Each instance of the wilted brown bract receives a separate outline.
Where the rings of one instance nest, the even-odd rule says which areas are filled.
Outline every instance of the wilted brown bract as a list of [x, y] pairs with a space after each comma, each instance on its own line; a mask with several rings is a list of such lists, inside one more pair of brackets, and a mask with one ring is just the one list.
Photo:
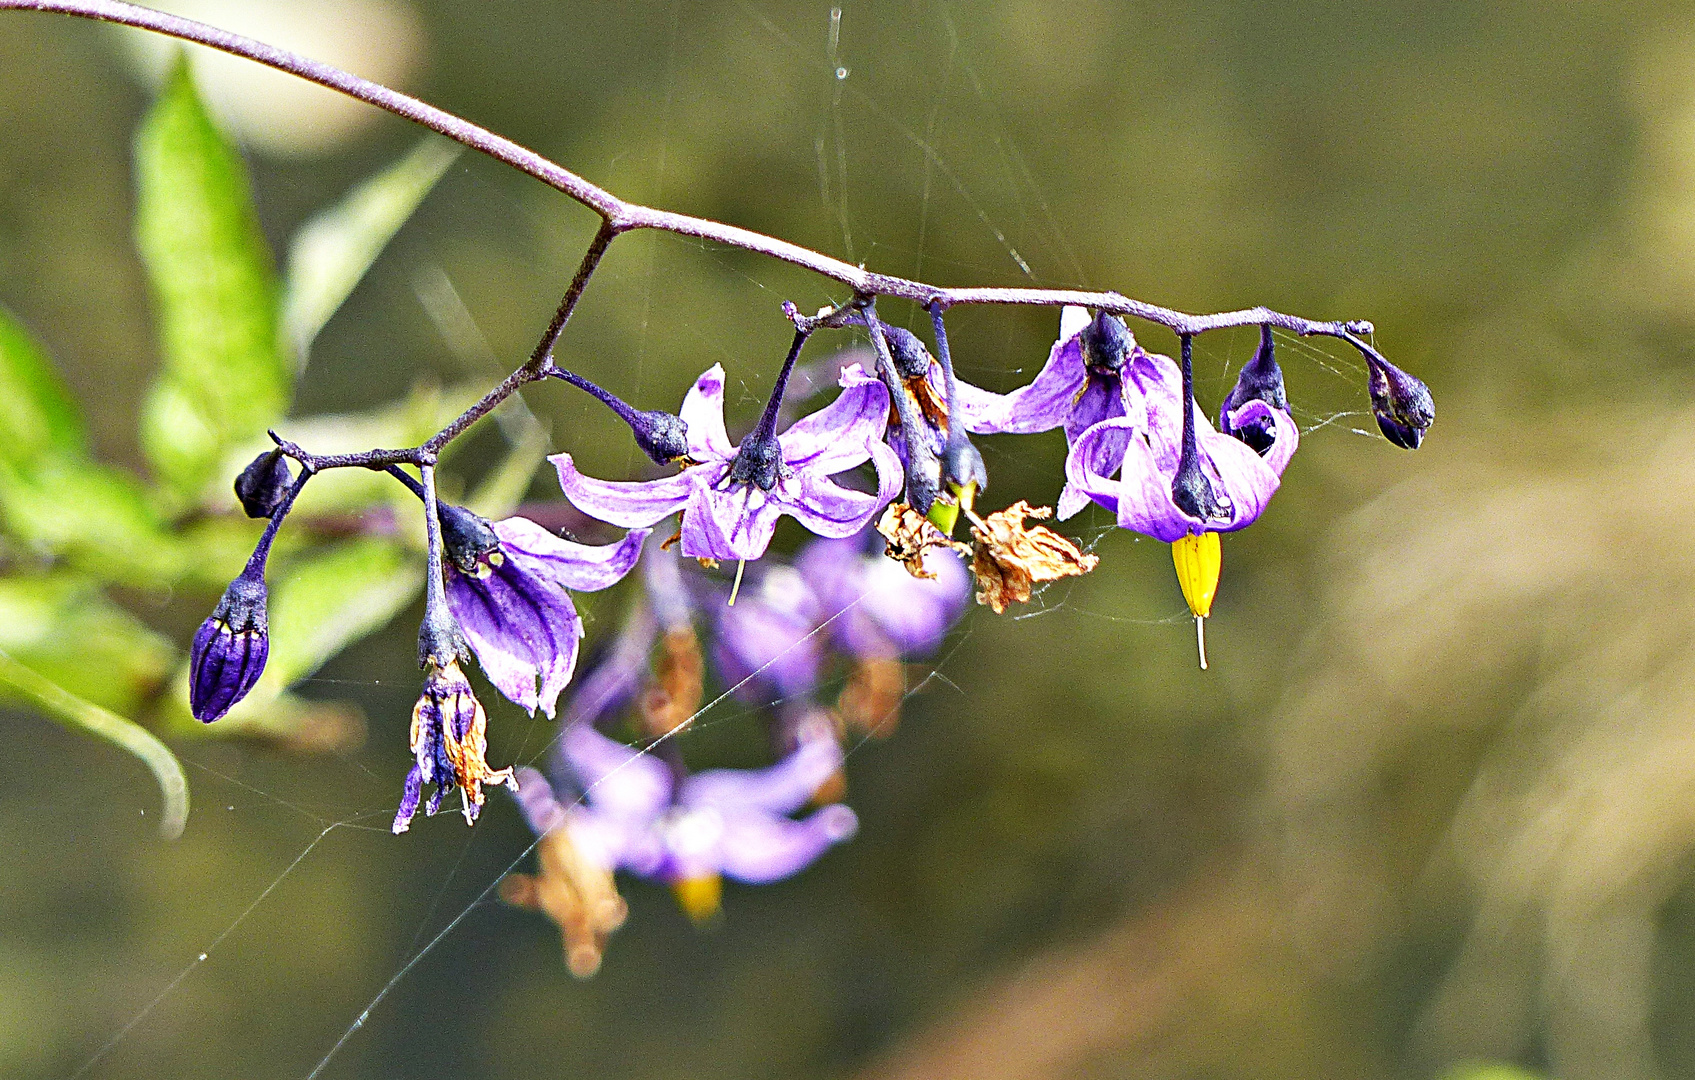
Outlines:
[[936, 575], [923, 567], [923, 558], [926, 551], [935, 547], [951, 548], [966, 556], [972, 553], [967, 545], [953, 541], [924, 516], [905, 503], [894, 503], [887, 508], [876, 526], [886, 541], [885, 555], [901, 563], [913, 577], [932, 580]]
[[1044, 526], [1026, 527], [1025, 518], [1047, 518], [1053, 513], [1050, 507], [1031, 507], [1022, 500], [983, 519], [971, 513], [972, 533], [977, 543], [970, 567], [978, 583], [977, 601], [990, 607], [999, 615], [1010, 602], [1024, 603], [1032, 597], [1032, 585], [1090, 572], [1098, 565], [1098, 556], [1082, 552], [1069, 540]]
[[662, 637], [653, 682], [641, 697], [640, 708], [644, 730], [650, 738], [662, 738], [692, 719], [703, 698], [704, 665], [698, 642], [692, 628], [684, 627], [667, 631]]
[[563, 938], [567, 965], [574, 976], [585, 979], [598, 971], [608, 936], [624, 922], [629, 909], [616, 889], [612, 872], [583, 858], [571, 842], [568, 829], [562, 826], [549, 831], [538, 843], [537, 854], [541, 872], [535, 876], [513, 873], [500, 882], [500, 897], [513, 905], [543, 912], [559, 925]]

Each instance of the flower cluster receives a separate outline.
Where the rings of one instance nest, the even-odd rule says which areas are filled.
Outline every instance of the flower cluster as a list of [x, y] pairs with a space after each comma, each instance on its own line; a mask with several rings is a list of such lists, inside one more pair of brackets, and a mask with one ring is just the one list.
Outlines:
[[[1179, 360], [1145, 351], [1117, 314], [1066, 307], [1045, 364], [1030, 383], [1003, 395], [966, 383], [955, 373], [940, 304], [930, 307], [935, 353], [916, 335], [883, 322], [866, 299], [809, 319], [786, 307], [797, 332], [759, 421], [737, 442], [727, 433], [722, 366], [701, 373], [675, 413], [636, 409], [580, 376], [551, 365], [537, 371], [588, 391], [630, 426], [640, 449], [669, 475], [625, 482], [585, 476], [569, 452], [551, 457], [563, 494], [582, 514], [630, 531], [602, 547], [557, 535], [522, 515], [494, 521], [436, 498], [433, 455], [408, 457], [419, 477], [374, 455], [316, 459], [284, 441], [243, 470], [234, 487], [245, 511], [268, 522], [253, 556], [195, 637], [189, 682], [193, 713], [208, 722], [223, 716], [258, 680], [268, 654], [265, 565], [276, 531], [316, 469], [358, 464], [385, 469], [422, 499], [428, 560], [419, 653], [425, 684], [411, 718], [411, 765], [392, 830], [406, 832], [418, 808], [432, 815], [455, 790], [466, 822], [476, 821], [488, 785], [509, 786], [538, 838], [539, 874], [511, 876], [502, 887], [507, 900], [545, 912], [560, 925], [571, 971], [590, 975], [627, 911], [613, 878], [619, 870], [667, 883], [696, 920], [718, 912], [723, 877], [756, 884], [788, 877], [855, 832], [858, 818], [845, 804], [844, 742], [891, 733], [912, 684], [908, 665], [934, 653], [972, 595], [997, 613], [1031, 599], [1042, 585], [1089, 572], [1100, 560], [1039, 520], [1070, 518], [1092, 503], [1113, 514], [1118, 526], [1168, 543], [1206, 667], [1204, 628], [1219, 583], [1222, 534], [1250, 526], [1266, 509], [1299, 442], [1269, 325], [1212, 423], [1195, 400], [1191, 334], [1179, 333]], [[614, 586], [640, 563], [644, 587], [616, 638], [570, 696], [547, 768], [490, 766], [486, 714], [465, 671], [472, 654], [492, 687], [523, 710], [554, 716], [575, 669], [584, 628], [570, 594]], [[689, 771], [674, 739], [702, 710], [712, 668], [727, 694], [768, 710], [773, 765], [762, 769]], [[971, 436], [1032, 434], [1056, 429], [1067, 443], [1063, 490], [1054, 509], [1017, 500], [996, 511], [978, 512], [990, 477]], [[840, 368], [834, 400], [785, 424], [784, 397], [805, 342], [820, 329], [854, 326], [868, 333], [872, 359]], [[1434, 418], [1429, 391], [1347, 328], [1336, 332], [1365, 354], [1373, 413], [1391, 443], [1416, 448]], [[784, 516], [816, 535], [789, 559], [768, 553]], [[599, 729], [627, 715], [645, 747], [625, 745]]]

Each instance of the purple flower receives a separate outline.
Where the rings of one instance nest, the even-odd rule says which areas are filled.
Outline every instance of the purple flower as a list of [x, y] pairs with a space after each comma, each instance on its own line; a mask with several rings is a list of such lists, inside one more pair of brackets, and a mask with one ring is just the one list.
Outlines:
[[461, 508], [443, 505], [441, 513], [448, 566], [446, 574], [446, 600], [491, 683], [513, 702], [532, 713], [538, 708], [553, 717], [558, 696], [571, 679], [584, 629], [567, 589], [596, 592], [618, 582], [635, 564], [649, 530], [635, 529], [614, 545], [589, 546], [562, 539], [526, 518], [514, 517], [492, 524]]
[[822, 636], [814, 633], [820, 621], [820, 603], [800, 571], [789, 565], [766, 565], [752, 584], [743, 590], [737, 604], [722, 606], [718, 612], [716, 655], [726, 682], [741, 688], [743, 697], [754, 697], [772, 692], [783, 698], [806, 694], [817, 684], [822, 657]]
[[[581, 475], [569, 454], [553, 455], [563, 492], [578, 508], [596, 518], [625, 527], [647, 527], [682, 509], [682, 552], [697, 558], [752, 560], [764, 554], [781, 515], [788, 514], [819, 535], [836, 537], [857, 534], [900, 489], [901, 471], [897, 457], [879, 442], [890, 406], [883, 384], [854, 370], [842, 373], [843, 391], [831, 405], [800, 420], [770, 441], [771, 449], [754, 462], [743, 458], [726, 434], [723, 413], [724, 372], [717, 364], [699, 378], [684, 399], [680, 414], [687, 425], [689, 456], [698, 463], [671, 477], [645, 482], [601, 481]], [[879, 490], [873, 495], [844, 488], [829, 478], [868, 461], [875, 463]]]
[[1072, 515], [1090, 499], [1116, 514], [1119, 526], [1170, 542], [1187, 535], [1238, 530], [1257, 520], [1279, 485], [1280, 476], [1298, 445], [1298, 431], [1287, 412], [1255, 397], [1227, 413], [1231, 430], [1262, 429], [1271, 436], [1263, 456], [1243, 441], [1217, 432], [1192, 402], [1197, 466], [1214, 495], [1215, 505], [1205, 518], [1179, 505], [1173, 492], [1183, 454], [1185, 397], [1180, 369], [1170, 358], [1137, 350], [1125, 367], [1124, 384], [1138, 393], [1128, 396], [1133, 413], [1094, 424], [1074, 441], [1066, 462], [1067, 492], [1061, 499], [1061, 517]]
[[424, 807], [426, 814], [434, 815], [447, 792], [457, 787], [462, 792], [464, 816], [468, 825], [474, 823], [484, 802], [483, 784], [503, 784], [517, 790], [512, 768], [492, 770], [486, 760], [486, 715], [456, 659], [431, 656], [428, 660], [423, 691], [413, 710], [410, 745], [416, 761], [406, 777], [402, 801], [391, 828], [396, 835], [407, 831], [418, 808], [424, 782], [436, 786]]
[[950, 549], [932, 548], [924, 553], [923, 570], [935, 576], [919, 579], [899, 563], [882, 555], [882, 538], [873, 530], [864, 538], [815, 540], [807, 544], [796, 557], [796, 569], [818, 599], [819, 613], [832, 639], [859, 660], [922, 655], [934, 649], [964, 610], [970, 595], [971, 578], [961, 558]]
[[521, 769], [518, 798], [529, 824], [539, 835], [561, 827], [569, 830], [575, 852], [596, 866], [628, 869], [642, 876], [671, 884], [691, 916], [700, 919], [715, 913], [721, 875], [754, 885], [776, 881], [800, 871], [835, 843], [850, 838], [857, 830], [857, 817], [847, 805], [829, 804], [803, 820], [791, 818], [839, 768], [843, 755], [833, 739], [809, 742], [767, 769], [707, 771], [678, 779], [666, 762], [611, 740], [587, 724], [572, 724], [562, 735], [562, 755], [584, 800], [562, 799], [538, 771]]

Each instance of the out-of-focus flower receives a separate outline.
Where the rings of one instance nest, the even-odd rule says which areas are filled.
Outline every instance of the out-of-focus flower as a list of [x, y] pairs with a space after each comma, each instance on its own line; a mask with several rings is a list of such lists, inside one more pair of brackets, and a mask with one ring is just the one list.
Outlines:
[[612, 867], [587, 855], [574, 843], [567, 813], [541, 774], [527, 768], [516, 797], [528, 823], [540, 838], [537, 845], [539, 873], [534, 876], [514, 873], [501, 880], [500, 895], [506, 902], [547, 914], [561, 929], [567, 966], [574, 976], [587, 979], [598, 971], [608, 939], [625, 921], [629, 908], [616, 889]]
[[976, 542], [971, 568], [977, 582], [977, 600], [1000, 615], [1011, 602], [1024, 603], [1031, 599], [1033, 585], [1088, 573], [1098, 565], [1098, 556], [1080, 551], [1071, 541], [1044, 526], [1029, 527], [1024, 522], [1028, 517], [1045, 518], [1053, 513], [1048, 507], [1031, 507], [1022, 500], [983, 519], [972, 515], [972, 534]]
[[[722, 876], [753, 884], [773, 882], [797, 873], [834, 844], [849, 838], [857, 829], [857, 818], [847, 806], [833, 803], [802, 819], [791, 818], [840, 767], [842, 752], [833, 739], [810, 741], [768, 769], [712, 770], [678, 779], [670, 766], [651, 754], [641, 754], [579, 722], [562, 734], [562, 760], [570, 772], [569, 796], [562, 800], [539, 772], [520, 770], [520, 785], [531, 826], [569, 829], [573, 849], [591, 865], [608, 870], [622, 868], [671, 885], [688, 914], [703, 921], [716, 913]], [[585, 793], [582, 801], [572, 802], [573, 788]]]
[[444, 549], [447, 560], [446, 599], [488, 679], [510, 700], [532, 713], [538, 708], [553, 717], [558, 696], [572, 678], [583, 626], [567, 590], [596, 591], [615, 584], [635, 565], [649, 530], [635, 529], [617, 543], [603, 546], [582, 545], [556, 536], [530, 520], [516, 516], [492, 524], [467, 510], [443, 504], [441, 510]]
[[817, 632], [821, 613], [819, 602], [801, 571], [789, 565], [773, 564], [764, 567], [736, 605], [721, 607], [718, 612], [715, 654], [726, 681], [741, 688], [740, 696], [754, 698], [772, 693], [785, 698], [808, 694], [818, 682], [824, 637]]
[[[778, 519], [786, 513], [820, 536], [845, 536], [859, 531], [900, 488], [900, 462], [880, 440], [889, 406], [887, 392], [880, 382], [852, 369], [842, 374], [843, 391], [828, 407], [806, 416], [747, 455], [727, 439], [723, 415], [723, 368], [716, 364], [699, 378], [684, 399], [680, 414], [687, 427], [689, 457], [698, 463], [673, 476], [646, 482], [605, 482], [580, 475], [569, 453], [552, 456], [564, 493], [579, 509], [599, 519], [627, 527], [647, 527], [682, 509], [682, 553], [698, 558], [750, 560], [759, 558], [768, 546]], [[877, 467], [878, 491], [873, 494], [846, 489], [829, 478], [869, 460]]]
[[407, 831], [418, 808], [424, 782], [436, 787], [424, 807], [426, 814], [434, 815], [447, 792], [455, 788], [461, 790], [465, 822], [473, 825], [484, 802], [483, 784], [504, 784], [517, 791], [518, 785], [511, 768], [492, 770], [487, 762], [486, 715], [459, 665], [458, 657], [447, 651], [427, 657], [424, 688], [413, 711], [410, 746], [416, 760], [406, 779], [403, 798], [391, 828], [396, 835]]

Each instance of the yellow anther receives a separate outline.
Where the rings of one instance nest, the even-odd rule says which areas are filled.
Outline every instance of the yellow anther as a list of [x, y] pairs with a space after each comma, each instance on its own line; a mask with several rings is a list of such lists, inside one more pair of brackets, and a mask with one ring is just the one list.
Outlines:
[[953, 499], [938, 498], [932, 505], [926, 516], [934, 524], [947, 536], [951, 537], [962, 508], [968, 514], [973, 508], [977, 485], [974, 481], [962, 487], [949, 483], [949, 489]]
[[1208, 617], [1218, 584], [1221, 567], [1221, 549], [1218, 533], [1209, 531], [1196, 535], [1186, 535], [1173, 542], [1172, 551], [1175, 570], [1184, 596], [1193, 614], [1201, 618]]
[[697, 923], [707, 922], [717, 915], [720, 909], [722, 889], [722, 879], [717, 873], [699, 876], [680, 878], [672, 883], [672, 889], [679, 905], [690, 918]]

